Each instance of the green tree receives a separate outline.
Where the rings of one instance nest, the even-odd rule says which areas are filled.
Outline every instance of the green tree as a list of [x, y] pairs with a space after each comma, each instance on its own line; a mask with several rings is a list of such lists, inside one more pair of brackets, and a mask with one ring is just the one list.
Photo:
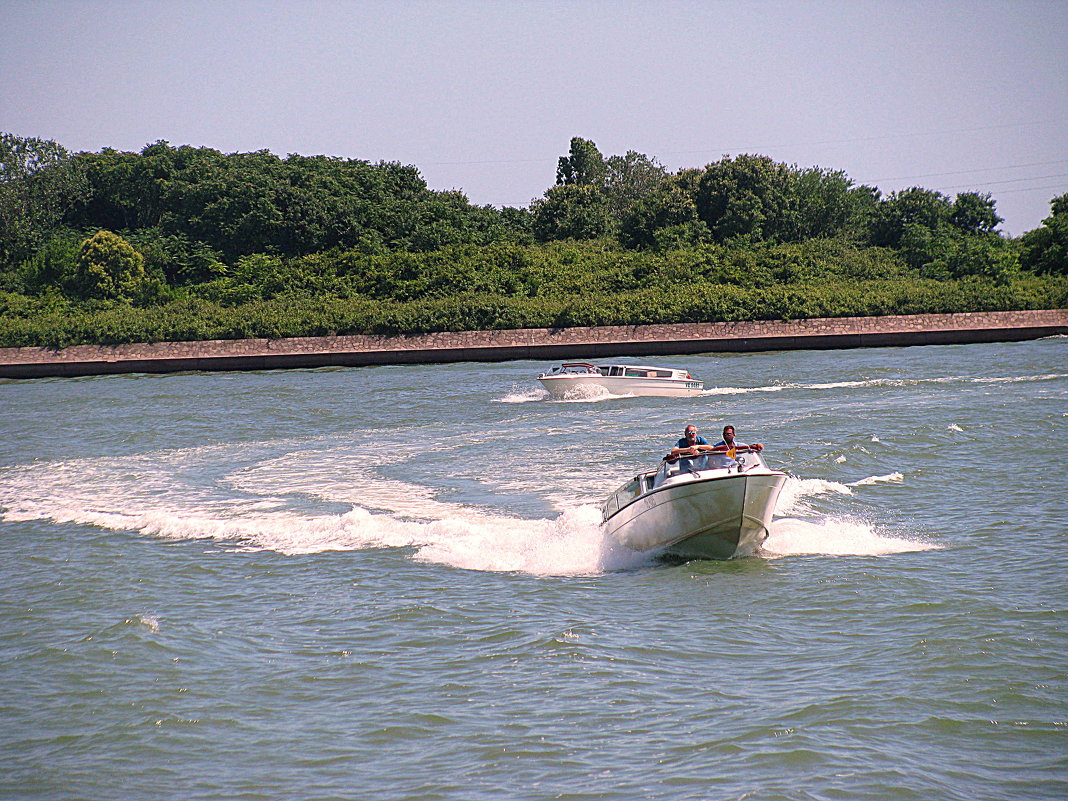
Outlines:
[[75, 275], [81, 246], [84, 236], [68, 229], [60, 229], [52, 235], [28, 258], [20, 264], [17, 272], [21, 291], [36, 294], [59, 289]]
[[785, 165], [777, 163], [767, 156], [746, 154], [732, 158], [725, 158], [706, 167], [699, 182], [696, 198], [698, 214], [708, 227], [716, 241], [741, 240], [774, 240], [783, 230], [782, 222], [790, 189], [790, 175]]
[[101, 230], [83, 242], [79, 251], [74, 285], [77, 293], [83, 297], [107, 298], [129, 300], [140, 290], [145, 279], [144, 258], [123, 238], [109, 231]]
[[[872, 217], [870, 236], [872, 245], [898, 248], [909, 226], [917, 226], [935, 234], [948, 223], [953, 207], [948, 198], [941, 193], [919, 187], [915, 187], [893, 193], [879, 203]], [[917, 231], [912, 231], [910, 238], [915, 239]]]
[[620, 220], [638, 203], [650, 196], [660, 188], [666, 179], [667, 175], [666, 168], [655, 159], [633, 151], [627, 151], [625, 155], [614, 155], [605, 160], [604, 190], [611, 211], [616, 218]]
[[564, 239], [594, 239], [610, 234], [614, 231], [615, 221], [603, 190], [593, 185], [558, 185], [547, 190], [544, 198], [534, 201], [531, 205], [533, 216], [533, 231], [536, 239], [543, 242]]
[[794, 242], [816, 238], [831, 238], [841, 235], [849, 229], [869, 197], [869, 190], [854, 191], [853, 182], [844, 172], [814, 167], [803, 169], [791, 169], [782, 217], [773, 230], [776, 240], [787, 242]]
[[0, 263], [11, 265], [28, 257], [43, 244], [58, 225], [69, 208], [84, 198], [87, 188], [83, 173], [72, 162], [65, 148], [53, 141], [0, 132]]
[[569, 154], [559, 158], [556, 180], [557, 185], [603, 186], [607, 171], [604, 158], [594, 142], [578, 137], [571, 138]]
[[700, 173], [695, 170], [689, 170], [665, 178], [652, 193], [631, 207], [621, 223], [620, 234], [621, 243], [626, 247], [654, 248], [659, 249], [682, 246], [711, 240], [711, 233], [706, 225], [700, 218], [697, 210], [695, 189]]
[[1003, 220], [996, 212], [996, 203], [989, 194], [983, 194], [972, 192], [958, 193], [949, 216], [949, 222], [960, 231], [966, 234], [981, 234], [992, 233]]
[[1020, 241], [1020, 262], [1024, 268], [1040, 274], [1068, 275], [1068, 192], [1051, 200], [1051, 216], [1045, 219], [1041, 227], [1024, 234]]

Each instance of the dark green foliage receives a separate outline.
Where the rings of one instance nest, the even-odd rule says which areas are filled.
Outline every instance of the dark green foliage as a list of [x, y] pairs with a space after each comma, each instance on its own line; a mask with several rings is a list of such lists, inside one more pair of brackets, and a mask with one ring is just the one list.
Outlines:
[[602, 188], [588, 184], [571, 184], [552, 187], [545, 194], [545, 198], [534, 201], [531, 206], [533, 217], [533, 232], [537, 240], [543, 242], [567, 239], [595, 239], [614, 232], [614, 221], [606, 194]]
[[0, 265], [13, 265], [31, 256], [48, 241], [66, 213], [77, 203], [83, 202], [88, 188], [83, 172], [78, 165], [72, 162], [66, 149], [52, 141], [21, 137], [0, 131]]
[[606, 176], [607, 170], [603, 156], [593, 142], [579, 137], [573, 137], [570, 143], [569, 156], [559, 157], [556, 178], [557, 185], [602, 186]]
[[414, 166], [317, 156], [234, 153], [156, 142], [136, 154], [111, 150], [71, 155], [55, 143], [0, 133], [0, 345], [376, 333], [787, 318], [1065, 306], [1068, 275], [1068, 195], [1056, 199], [1044, 226], [1013, 241], [996, 232], [1001, 220], [989, 195], [962, 193], [953, 199], [919, 186], [883, 197], [875, 187], [857, 186], [841, 171], [784, 165], [762, 155], [742, 155], [670, 174], [654, 159], [634, 151], [605, 157], [591, 141], [576, 137], [558, 166], [557, 183], [527, 209], [472, 206], [459, 191], [430, 191]]
[[958, 194], [953, 204], [953, 208], [949, 216], [950, 223], [964, 234], [980, 235], [993, 233], [1003, 220], [995, 211], [995, 203], [989, 194], [982, 194], [969, 192]]
[[1042, 227], [1024, 234], [1021, 240], [1021, 264], [1026, 268], [1040, 274], [1061, 275], [1068, 275], [1068, 193], [1051, 200], [1052, 215], [1044, 220]]
[[215, 252], [228, 262], [255, 251], [297, 256], [334, 248], [431, 250], [457, 241], [485, 243], [507, 235], [510, 227], [493, 208], [471, 206], [461, 193], [429, 191], [415, 167], [326, 157], [292, 155], [283, 160], [267, 152], [224, 154], [209, 148], [177, 147], [159, 141], [136, 154], [105, 150], [98, 154], [82, 153], [73, 158], [86, 175], [91, 189], [84, 201], [67, 215], [67, 223], [76, 227], [96, 226], [122, 232], [152, 229], [190, 244], [185, 247]]
[[1068, 304], [1068, 278], [1038, 277], [1012, 270], [1003, 275], [969, 274], [933, 277], [921, 277], [889, 249], [862, 248], [839, 239], [733, 249], [711, 244], [655, 253], [628, 251], [605, 240], [589, 243], [553, 243], [543, 246], [456, 246], [429, 253], [370, 255], [351, 250], [287, 260], [265, 253], [243, 258], [232, 274], [194, 288], [195, 294], [166, 298], [150, 309], [118, 301], [76, 302], [51, 293], [36, 297], [0, 292], [0, 345], [67, 345], [82, 342], [114, 343], [165, 340], [298, 336], [356, 333], [402, 334], [441, 331], [744, 320], [1062, 307]]

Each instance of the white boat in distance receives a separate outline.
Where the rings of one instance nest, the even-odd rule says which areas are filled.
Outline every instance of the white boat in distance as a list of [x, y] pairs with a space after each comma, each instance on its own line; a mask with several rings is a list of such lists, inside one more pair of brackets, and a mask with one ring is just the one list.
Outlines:
[[753, 554], [767, 538], [777, 499], [786, 480], [786, 473], [768, 468], [760, 454], [745, 446], [737, 447], [735, 459], [724, 449], [693, 457], [666, 457], [658, 469], [640, 473], [608, 498], [602, 509], [604, 525], [610, 535], [627, 548], [640, 552], [653, 551], [681, 559], [725, 559]]
[[554, 399], [576, 399], [596, 397], [600, 395], [614, 395], [684, 397], [700, 394], [704, 386], [703, 382], [696, 379], [686, 370], [649, 366], [618, 364], [595, 365], [587, 362], [566, 362], [538, 376], [538, 380]]

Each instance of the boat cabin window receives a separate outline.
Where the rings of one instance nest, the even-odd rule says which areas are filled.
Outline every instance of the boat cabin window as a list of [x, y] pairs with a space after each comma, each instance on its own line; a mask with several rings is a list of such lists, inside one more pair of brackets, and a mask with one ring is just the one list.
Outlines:
[[609, 368], [609, 375], [614, 376], [623, 376], [623, 368], [618, 366], [613, 366]]
[[631, 368], [626, 368], [625, 376], [629, 377], [652, 378], [671, 378], [674, 373], [670, 370], [649, 369]]

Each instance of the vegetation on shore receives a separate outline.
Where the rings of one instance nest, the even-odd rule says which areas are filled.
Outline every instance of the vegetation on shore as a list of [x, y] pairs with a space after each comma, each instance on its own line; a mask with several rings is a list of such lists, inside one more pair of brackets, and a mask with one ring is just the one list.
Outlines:
[[1068, 307], [1068, 194], [1055, 198], [1043, 226], [1016, 238], [1002, 236], [993, 199], [974, 192], [948, 196], [918, 187], [884, 196], [875, 188], [855, 185], [843, 172], [778, 164], [766, 156], [742, 155], [673, 174], [644, 154], [604, 157], [590, 141], [576, 138], [559, 162], [556, 183], [525, 209], [472, 206], [460, 192], [432, 192], [414, 167], [316, 156], [279, 158], [267, 152], [226, 154], [210, 149], [154, 143], [139, 152], [69, 153], [57, 143], [0, 133], [0, 346], [166, 341], [366, 333], [401, 334], [444, 331], [976, 311]]

